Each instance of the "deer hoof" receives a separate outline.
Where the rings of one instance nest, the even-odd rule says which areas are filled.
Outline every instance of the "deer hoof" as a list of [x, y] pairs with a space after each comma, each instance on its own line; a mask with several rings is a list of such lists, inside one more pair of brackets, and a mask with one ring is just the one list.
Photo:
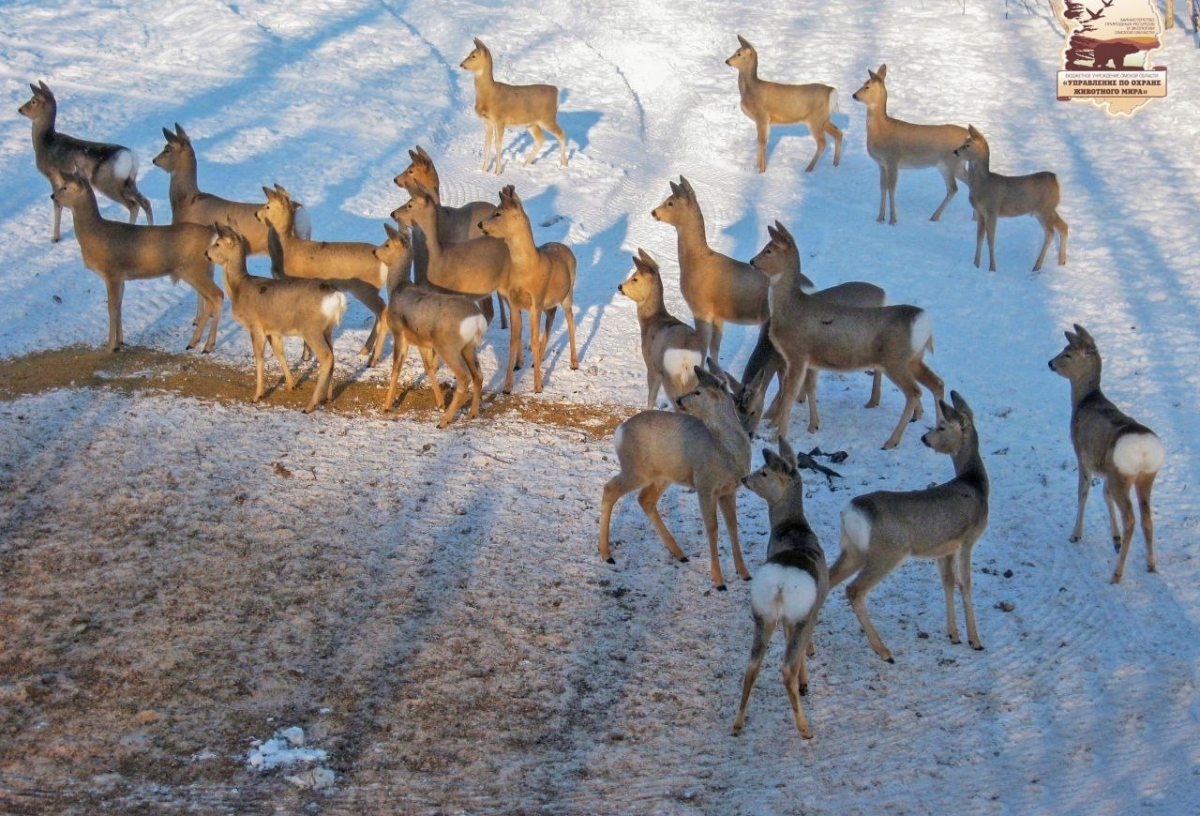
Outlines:
[[689, 563], [689, 558], [685, 555], [679, 559], [679, 563]]
[[895, 664], [895, 659], [892, 657], [888, 657], [885, 661], [890, 664]]
[[725, 584], [721, 584], [721, 585], [716, 586], [716, 590], [719, 592], [726, 592], [727, 588]]
[[605, 560], [607, 564], [614, 565], [616, 564], [615, 558], [611, 557]]

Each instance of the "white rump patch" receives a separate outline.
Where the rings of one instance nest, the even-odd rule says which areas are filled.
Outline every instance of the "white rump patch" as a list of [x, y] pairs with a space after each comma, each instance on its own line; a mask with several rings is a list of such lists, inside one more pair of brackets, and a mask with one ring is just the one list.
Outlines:
[[756, 572], [751, 587], [751, 605], [755, 614], [766, 619], [797, 621], [807, 617], [817, 598], [817, 586], [811, 575], [806, 571], [769, 562]]
[[664, 372], [668, 378], [677, 383], [683, 383], [690, 382], [694, 377], [694, 367], [703, 365], [703, 359], [701, 353], [687, 349], [677, 349], [671, 348], [664, 352], [662, 361]]
[[126, 149], [122, 149], [113, 156], [112, 167], [114, 176], [121, 179], [126, 179], [136, 176], [137, 166], [137, 159], [135, 154], [130, 150]]
[[481, 342], [487, 326], [485, 318], [481, 315], [475, 315], [464, 319], [460, 325], [460, 336], [464, 343], [472, 343], [477, 345]]
[[843, 533], [842, 539], [843, 545], [853, 546], [860, 554], [866, 554], [869, 545], [871, 530], [871, 521], [864, 513], [852, 504], [845, 507], [841, 514], [842, 529]]
[[328, 319], [336, 323], [340, 322], [347, 308], [347, 300], [345, 295], [341, 292], [334, 292], [324, 298], [321, 305], [321, 313]]
[[1119, 439], [1113, 449], [1113, 462], [1119, 472], [1125, 475], [1131, 475], [1157, 473], [1165, 459], [1165, 449], [1160, 439], [1152, 433], [1143, 434], [1126, 434]]
[[912, 324], [910, 337], [912, 345], [912, 352], [914, 356], [920, 353], [927, 345], [930, 341], [932, 334], [932, 319], [928, 312], [922, 310]]

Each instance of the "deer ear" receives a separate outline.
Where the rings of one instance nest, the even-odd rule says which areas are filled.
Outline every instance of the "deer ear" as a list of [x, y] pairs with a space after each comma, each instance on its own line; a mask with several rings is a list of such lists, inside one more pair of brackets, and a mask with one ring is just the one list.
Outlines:
[[887, 70], [886, 64], [881, 64], [877, 72], [876, 73], [879, 79], [882, 80], [886, 78]]
[[39, 89], [48, 97], [52, 99], [55, 98], [51, 90], [47, 84], [43, 81], [39, 79]]
[[797, 458], [795, 452], [785, 438], [779, 437], [779, 455], [782, 461], [788, 465], [789, 472], [796, 470]]
[[680, 186], [689, 198], [695, 198], [695, 194], [691, 184], [682, 174], [680, 177]]
[[742, 35], [738, 34], [737, 37], [739, 44], [743, 47], [749, 48], [753, 48], [750, 42], [745, 39]]
[[164, 127], [162, 130], [164, 136], [168, 144], [172, 144], [177, 143], [178, 139], [175, 134], [171, 131]]
[[976, 138], [981, 138], [982, 134], [972, 125], [968, 125], [968, 132], [971, 137]]
[[950, 395], [954, 408], [960, 414], [973, 421], [973, 411], [963, 397], [956, 391], [952, 390]]
[[190, 143], [190, 138], [184, 130], [180, 124], [176, 123], [175, 126], [176, 132], [178, 136], [182, 141], [186, 143]]
[[768, 224], [767, 227], [768, 235], [772, 242], [779, 242], [779, 234], [776, 228], [772, 225]]

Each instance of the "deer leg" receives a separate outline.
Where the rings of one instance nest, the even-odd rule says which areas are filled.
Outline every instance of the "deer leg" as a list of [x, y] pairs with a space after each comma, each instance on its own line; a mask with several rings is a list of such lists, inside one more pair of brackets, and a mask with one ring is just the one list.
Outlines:
[[264, 331], [263, 336], [263, 355], [265, 359], [265, 342], [269, 341], [276, 358], [280, 365], [289, 391], [295, 390], [296, 385], [296, 380], [293, 376], [287, 361], [282, 339], [279, 335], [266, 335]]
[[738, 534], [738, 529], [736, 511], [736, 493], [730, 493], [719, 497], [718, 503], [725, 521], [726, 528], [729, 535], [737, 574], [744, 580], [750, 580], [751, 576], [744, 562]]
[[784, 628], [787, 645], [782, 673], [784, 686], [792, 708], [795, 722], [801, 736], [805, 739], [812, 739], [812, 734], [801, 701], [801, 695], [807, 693], [807, 672], [803, 639], [804, 626], [785, 621]]
[[710, 552], [710, 570], [713, 586], [719, 591], [726, 591], [719, 555], [719, 536], [717, 516], [716, 498], [709, 492], [697, 487], [702, 519]]
[[121, 313], [124, 285], [124, 280], [120, 278], [106, 278], [107, 306], [109, 322], [108, 331], [108, 350], [113, 353], [122, 345], [123, 341], [121, 319]]
[[529, 127], [529, 131], [533, 138], [534, 144], [526, 159], [525, 164], [527, 166], [532, 162], [540, 150], [544, 142], [544, 135], [542, 129], [537, 123]]
[[404, 337], [402, 330], [393, 330], [393, 358], [388, 388], [382, 409], [385, 413], [391, 410], [397, 389], [398, 377], [403, 365], [407, 351], [407, 342]]
[[879, 166], [879, 183], [880, 195], [879, 212], [877, 219], [877, 223], [884, 223], [885, 217], [889, 175], [886, 163], [880, 161]]
[[1058, 265], [1066, 265], [1067, 253], [1066, 247], [1067, 243], [1068, 224], [1060, 217], [1055, 212], [1053, 218], [1055, 228], [1059, 231], [1059, 250]]
[[943, 162], [938, 164], [938, 168], [943, 177], [946, 189], [946, 194], [943, 200], [931, 217], [930, 220], [935, 222], [939, 220], [944, 210], [951, 200], [955, 195], [957, 191], [957, 184], [955, 180], [955, 169], [959, 163], [956, 158], [953, 163], [949, 163]]
[[437, 356], [435, 350], [431, 347], [417, 347], [425, 369], [427, 379], [432, 389], [436, 405], [441, 410], [444, 406], [444, 396], [437, 375]]
[[810, 130], [816, 143], [816, 152], [806, 168], [806, 172], [812, 172], [826, 148], [826, 144], [825, 131], [821, 125], [814, 126], [812, 123], [806, 123]]
[[802, 391], [807, 397], [809, 405], [809, 420], [807, 428], [808, 433], [815, 433], [820, 427], [820, 421], [817, 396], [816, 379], [817, 381], [817, 370], [809, 366], [806, 373], [804, 384]]
[[766, 147], [769, 135], [770, 125], [768, 119], [760, 119], [755, 121], [756, 127], [757, 153], [756, 162], [756, 167], [759, 173], [765, 173], [767, 165], [766, 154]]
[[224, 297], [222, 290], [213, 282], [211, 274], [211, 267], [202, 274], [191, 276], [188, 282], [196, 289], [199, 300], [203, 301], [206, 307], [188, 348], [193, 348], [203, 333], [204, 325], [206, 320], [211, 320], [208, 338], [201, 353], [210, 353], [215, 346], [217, 335], [220, 314]]
[[777, 432], [780, 439], [786, 439], [787, 432], [790, 419], [791, 408], [802, 385], [808, 369], [808, 362], [807, 358], [798, 364], [794, 364], [785, 358], [785, 368], [784, 384], [781, 390], [781, 400], [780, 409], [776, 419]]
[[963, 604], [967, 630], [968, 643], [973, 649], [980, 651], [984, 649], [977, 630], [973, 604], [971, 569], [971, 555], [975, 540], [964, 540], [960, 548], [957, 560], [958, 576], [958, 581]]
[[688, 562], [688, 558], [679, 547], [677, 542], [666, 526], [658, 510], [657, 505], [670, 483], [662, 483], [652, 483], [644, 487], [639, 494], [638, 501], [644, 512], [649, 519], [670, 553], [678, 561], [684, 563]]
[[502, 165], [501, 161], [502, 153], [502, 147], [505, 130], [505, 126], [497, 121], [494, 126], [493, 138], [494, 142], [495, 156], [494, 171], [497, 176], [501, 174], [502, 170]]
[[576, 346], [575, 319], [573, 312], [573, 297], [569, 295], [562, 303], [566, 325], [567, 324], [570, 355], [570, 368], [577, 371], [579, 366]]
[[906, 403], [899, 422], [892, 434], [883, 446], [884, 451], [897, 447], [908, 425], [912, 420], [920, 403], [920, 389], [910, 370], [906, 366], [898, 371], [890, 371], [886, 372], [891, 380], [904, 394], [906, 398]]
[[519, 307], [513, 308], [510, 300], [510, 340], [507, 370], [503, 387], [503, 393], [511, 393], [513, 381], [514, 370], [520, 365], [522, 332], [522, 311]]
[[1038, 220], [1043, 230], [1044, 236], [1044, 241], [1036, 260], [1032, 272], [1039, 272], [1053, 239], [1054, 231], [1050, 218], [1044, 218], [1039, 215]]
[[988, 248], [989, 260], [989, 271], [996, 271], [994, 248], [995, 235], [998, 219], [998, 213], [991, 213], [985, 220], [985, 228]]
[[823, 130], [833, 138], [835, 147], [834, 150], [833, 167], [839, 167], [842, 148], [843, 132], [828, 119], [823, 126]]
[[472, 393], [472, 402], [467, 418], [475, 418], [479, 415], [481, 408], [482, 380], [482, 373], [477, 358], [477, 352], [475, 344], [471, 343], [462, 349], [462, 355], [471, 379]]
[[1073, 531], [1069, 539], [1072, 543], [1079, 542], [1082, 538], [1084, 511], [1091, 485], [1091, 475], [1083, 463], [1082, 459], [1078, 459], [1077, 510], [1077, 515]]
[[60, 240], [60, 229], [62, 206], [56, 202], [53, 202], [53, 216], [52, 243], [58, 243]]
[[736, 736], [740, 735], [745, 723], [749, 700], [763, 660], [768, 649], [769, 642], [776, 625], [775, 619], [767, 620], [754, 613], [755, 632], [749, 660], [743, 677], [741, 699], [737, 715], [732, 731], [732, 735]]
[[1154, 531], [1150, 501], [1154, 479], [1157, 474], [1142, 474], [1137, 477], [1134, 483], [1138, 499], [1138, 506], [1147, 554], [1147, 572], [1156, 572], [1156, 566], [1153, 548], [1153, 541]]
[[544, 123], [545, 128], [551, 132], [558, 139], [560, 150], [560, 166], [568, 166], [566, 139], [565, 133], [556, 121]]
[[844, 530], [840, 542], [840, 550], [839, 555], [829, 573], [829, 585], [830, 589], [834, 588], [851, 575], [858, 571], [865, 562], [865, 556], [854, 546], [849, 543]]
[[1123, 574], [1124, 567], [1131, 545], [1134, 526], [1134, 511], [1129, 494], [1129, 484], [1123, 480], [1118, 484], [1114, 484], [1114, 479], [1106, 481], [1105, 490], [1119, 507], [1122, 523], [1121, 545], [1116, 567], [1112, 577], [1111, 582], [1115, 584], [1119, 582]]
[[847, 586], [846, 595], [867, 637], [872, 650], [888, 663], [895, 663], [894, 658], [883, 642], [871, 621], [866, 608], [866, 597], [870, 590], [892, 571], [903, 558], [903, 554], [893, 554], [883, 551], [874, 551], [857, 577]]
[[955, 580], [954, 567], [955, 553], [952, 552], [937, 559], [937, 563], [941, 579], [945, 602], [947, 621], [947, 633], [952, 644], [959, 644], [961, 640], [957, 627], [954, 602]]
[[980, 268], [982, 249], [985, 233], [985, 226], [986, 216], [981, 210], [977, 209], [975, 211], [977, 217], [976, 222], [976, 246], [974, 260], [974, 265], [976, 269]]
[[542, 376], [542, 358], [544, 338], [541, 334], [540, 320], [542, 316], [541, 311], [537, 304], [533, 304], [529, 312], [531, 343], [531, 355], [533, 359], [534, 385], [534, 393], [541, 393], [543, 385]]
[[622, 471], [606, 483], [603, 490], [600, 514], [599, 551], [600, 556], [606, 563], [615, 564], [610, 548], [610, 536], [611, 514], [616, 501], [628, 493], [644, 485], [636, 475]]
[[[924, 363], [923, 359], [919, 357], [910, 362], [909, 367], [913, 377], [933, 395], [934, 399], [935, 414], [940, 422], [942, 418], [941, 403], [944, 399], [945, 393], [944, 381]], [[918, 397], [917, 410], [914, 417], [919, 420], [923, 414], [921, 403]], [[876, 383], [879, 383], [879, 370], [875, 371]]]
[[[451, 400], [438, 424], [439, 429], [447, 427], [467, 398], [471, 377], [466, 362], [463, 358], [461, 349], [457, 350], [447, 349], [441, 356], [455, 376], [455, 386]], [[430, 349], [428, 354], [433, 355], [434, 351]]]
[[[1122, 540], [1120, 525], [1118, 517], [1118, 509], [1116, 503], [1113, 498], [1114, 493], [1108, 490], [1110, 480], [1106, 480], [1102, 492], [1108, 514], [1110, 525], [1110, 534], [1113, 544], [1115, 552], [1120, 552]], [[1127, 492], [1128, 485], [1123, 483], [1122, 488]]]
[[304, 410], [305, 413], [311, 413], [326, 400], [327, 394], [331, 389], [331, 384], [334, 356], [331, 346], [323, 333], [312, 338], [309, 344], [312, 348], [318, 362], [318, 377], [315, 389], [309, 404]]
[[484, 119], [484, 136], [483, 159], [481, 167], [481, 172], [487, 172], [493, 134], [493, 128], [490, 120]]
[[881, 392], [882, 372], [877, 368], [872, 371], [872, 386], [871, 395], [868, 401], [864, 407], [869, 408], [875, 408], [880, 404], [881, 398]]

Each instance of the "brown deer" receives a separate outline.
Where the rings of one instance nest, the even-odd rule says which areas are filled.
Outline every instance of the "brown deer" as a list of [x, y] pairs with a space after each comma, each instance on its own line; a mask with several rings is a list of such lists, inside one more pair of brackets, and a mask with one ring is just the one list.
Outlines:
[[1082, 539], [1084, 510], [1094, 475], [1102, 477], [1112, 540], [1118, 556], [1111, 583], [1120, 582], [1133, 537], [1134, 511], [1130, 496], [1131, 489], [1136, 491], [1149, 572], [1156, 572], [1153, 544], [1153, 522], [1150, 502], [1154, 481], [1165, 460], [1165, 449], [1157, 434], [1119, 410], [1101, 391], [1101, 358], [1093, 338], [1082, 326], [1074, 324], [1074, 332], [1065, 332], [1067, 347], [1049, 362], [1049, 368], [1070, 381], [1072, 408], [1070, 433], [1078, 464], [1078, 503], [1076, 521], [1070, 540], [1075, 543]]
[[829, 574], [830, 589], [856, 573], [845, 592], [874, 652], [887, 662], [895, 662], [871, 621], [866, 608], [866, 594], [908, 557], [937, 558], [945, 599], [948, 637], [952, 643], [960, 643], [954, 605], [954, 589], [957, 580], [964, 610], [969, 644], [976, 650], [984, 649], [976, 628], [971, 588], [971, 550], [986, 529], [989, 513], [989, 479], [981, 457], [973, 412], [960, 394], [951, 391], [952, 405], [941, 404], [938, 426], [921, 437], [925, 445], [952, 458], [956, 476], [948, 482], [927, 489], [904, 492], [879, 491], [853, 498], [841, 514], [841, 551]]
[[202, 352], [210, 352], [215, 345], [223, 294], [213, 281], [213, 266], [205, 255], [213, 233], [212, 228], [194, 224], [147, 226], [107, 220], [100, 215], [94, 191], [84, 174], [72, 172], [60, 174], [51, 169], [51, 176], [57, 180], [52, 196], [57, 207], [67, 207], [72, 211], [73, 225], [85, 266], [98, 274], [106, 285], [109, 322], [108, 351], [115, 351], [124, 343], [121, 318], [122, 300], [126, 281], [171, 276], [173, 281], [182, 279], [198, 292], [200, 304], [195, 330], [187, 346], [189, 351], [199, 343], [206, 325], [212, 325]]
[[[770, 339], [785, 361], [785, 374], [779, 413], [776, 420], [779, 436], [786, 438], [791, 406], [804, 383], [809, 366], [830, 370], [881, 370], [905, 395], [907, 401], [899, 422], [883, 448], [896, 448], [909, 422], [922, 416], [920, 382], [940, 401], [944, 393], [944, 382], [923, 362], [923, 354], [932, 344], [932, 320], [924, 310], [907, 305], [866, 308], [846, 305], [804, 293], [800, 271], [799, 253], [792, 235], [778, 222], [768, 229], [770, 240], [750, 263], [771, 282], [771, 312]], [[809, 394], [809, 433], [819, 428], [816, 393]]]
[[[200, 191], [197, 176], [197, 158], [190, 137], [177, 122], [174, 131], [162, 128], [166, 143], [161, 152], [153, 160], [153, 164], [170, 175], [169, 198], [172, 209], [172, 223], [193, 223], [209, 226], [219, 223], [229, 225], [247, 240], [249, 255], [267, 254], [267, 227], [254, 216], [261, 205], [257, 203], [229, 201], [216, 195]], [[301, 220], [305, 210], [298, 210], [296, 216], [295, 231], [299, 237], [308, 238], [310, 234], [306, 216]]]
[[265, 346], [268, 340], [283, 371], [288, 390], [294, 390], [296, 383], [286, 360], [282, 338], [288, 336], [300, 336], [318, 359], [319, 374], [312, 398], [304, 411], [310, 413], [332, 397], [332, 375], [334, 364], [332, 334], [347, 308], [346, 296], [327, 281], [299, 278], [262, 278], [249, 275], [246, 266], [249, 242], [233, 228], [219, 223], [215, 226], [217, 233], [206, 253], [209, 260], [222, 266], [224, 283], [229, 295], [233, 317], [249, 332], [256, 365], [256, 389], [253, 401], [258, 403], [265, 394]]
[[467, 297], [433, 291], [412, 283], [408, 276], [409, 237], [385, 224], [388, 238], [375, 252], [376, 258], [389, 268], [388, 306], [385, 316], [386, 329], [393, 335], [393, 361], [388, 388], [382, 411], [389, 412], [394, 403], [399, 373], [406, 359], [409, 343], [418, 347], [435, 400], [440, 409], [445, 402], [437, 376], [437, 361], [439, 356], [454, 373], [456, 380], [454, 393], [438, 424], [439, 429], [447, 427], [465, 401], [469, 389], [472, 397], [468, 418], [478, 417], [482, 390], [482, 376], [477, 357], [477, 349], [486, 330], [487, 322], [478, 306]]
[[[535, 394], [542, 391], [542, 361], [558, 306], [563, 307], [568, 333], [571, 370], [578, 368], [573, 307], [573, 293], [576, 277], [576, 258], [569, 248], [557, 241], [535, 246], [531, 225], [520, 198], [511, 184], [500, 192], [500, 206], [479, 225], [484, 234], [505, 241], [511, 261], [501, 292], [509, 305], [511, 322], [509, 358], [503, 389], [506, 394], [511, 391], [515, 365], [520, 356], [522, 332], [522, 310], [529, 313]], [[539, 325], [543, 312], [545, 316], [544, 332]]]
[[765, 173], [767, 165], [766, 148], [771, 125], [804, 123], [816, 142], [816, 152], [805, 170], [812, 172], [826, 147], [826, 133], [833, 138], [835, 146], [833, 165], [837, 166], [840, 162], [843, 134], [831, 121], [831, 114], [836, 108], [837, 95], [835, 89], [827, 85], [814, 83], [796, 85], [761, 80], [758, 76], [758, 55], [752, 44], [738, 34], [740, 47], [724, 62], [738, 71], [738, 82], [742, 110], [757, 126], [757, 170]]
[[459, 65], [474, 75], [475, 97], [475, 111], [484, 121], [484, 144], [482, 170], [487, 172], [492, 146], [495, 151], [494, 173], [501, 174], [501, 154], [505, 128], [509, 126], [528, 127], [535, 144], [524, 162], [529, 165], [539, 152], [544, 140], [543, 129], [550, 131], [558, 139], [560, 150], [560, 164], [567, 167], [566, 136], [557, 121], [559, 88], [548, 84], [512, 85], [495, 81], [493, 74], [493, 59], [490, 51], [480, 39], [475, 38], [473, 49]]
[[889, 224], [896, 224], [895, 190], [900, 168], [937, 167], [945, 183], [946, 195], [931, 217], [936, 222], [957, 191], [956, 178], [967, 181], [962, 160], [953, 153], [968, 135], [966, 129], [956, 125], [932, 125], [916, 124], [893, 118], [887, 112], [886, 65], [881, 65], [877, 72], [868, 70], [869, 78], [852, 97], [866, 106], [867, 148], [869, 155], [878, 163], [880, 170], [880, 205], [877, 222], [884, 222], [885, 202], [889, 205]]
[[804, 485], [797, 466], [796, 456], [785, 439], [779, 439], [779, 455], [767, 449], [763, 450], [765, 466], [741, 479], [744, 485], [767, 502], [770, 522], [770, 536], [765, 565], [758, 570], [750, 592], [751, 609], [755, 630], [749, 661], [743, 677], [741, 700], [732, 733], [737, 737], [744, 727], [750, 696], [774, 630], [782, 622], [786, 648], [784, 657], [783, 680], [798, 730], [803, 738], [811, 740], [812, 734], [800, 699], [808, 690], [807, 656], [812, 652], [812, 638], [818, 616], [830, 588], [830, 578], [823, 549], [806, 518], [803, 505]]
[[688, 560], [660, 516], [656, 505], [671, 483], [696, 489], [710, 550], [712, 583], [720, 591], [726, 590], [718, 552], [717, 507], [723, 514], [738, 575], [749, 581], [738, 538], [735, 497], [742, 478], [750, 469], [750, 441], [738, 417], [724, 380], [703, 369], [696, 368], [697, 388], [675, 400], [680, 412], [645, 410], [619, 425], [613, 437], [621, 471], [604, 486], [600, 515], [599, 555], [608, 563], [615, 563], [610, 550], [611, 514], [617, 499], [639, 489], [638, 502], [672, 556], [681, 563]]
[[1068, 225], [1056, 212], [1061, 196], [1055, 173], [1045, 171], [1019, 176], [1004, 176], [990, 171], [990, 148], [984, 136], [972, 126], [968, 126], [968, 136], [955, 151], [955, 155], [968, 162], [969, 200], [975, 211], [977, 239], [974, 261], [976, 269], [980, 266], [983, 239], [986, 232], [989, 255], [989, 271], [996, 271], [994, 240], [998, 217], [1010, 217], [1029, 214], [1036, 218], [1044, 230], [1044, 241], [1032, 271], [1040, 271], [1055, 231], [1059, 237], [1058, 265], [1065, 265]]
[[[119, 145], [82, 140], [56, 131], [57, 100], [45, 82], [39, 81], [37, 86], [29, 84], [33, 96], [17, 110], [20, 114], [32, 120], [32, 138], [37, 169], [51, 182], [52, 190], [59, 186], [55, 176], [75, 171], [84, 176], [92, 188], [129, 209], [129, 224], [136, 223], [139, 208], [145, 213], [148, 224], [154, 224], [151, 204], [139, 191], [136, 184], [137, 158], [131, 150]], [[59, 242], [62, 205], [55, 201], [54, 206], [52, 242]]]

